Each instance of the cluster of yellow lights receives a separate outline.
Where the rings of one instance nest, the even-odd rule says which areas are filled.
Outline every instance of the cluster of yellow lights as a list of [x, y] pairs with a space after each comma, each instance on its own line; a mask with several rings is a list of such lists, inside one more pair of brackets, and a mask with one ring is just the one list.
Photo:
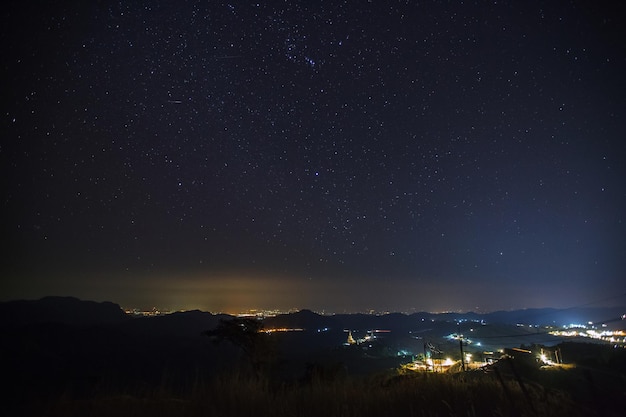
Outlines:
[[454, 365], [455, 363], [451, 358], [447, 358], [446, 357], [444, 361], [438, 360], [439, 359], [433, 361], [433, 359], [429, 358], [425, 361], [427, 365], [431, 367], [436, 366], [441, 366], [446, 367]]
[[271, 328], [269, 329], [262, 329], [261, 331], [266, 333], [285, 332], [295, 332], [304, 331], [304, 329], [300, 328]]
[[158, 307], [154, 307], [150, 310], [141, 310], [137, 308], [128, 308], [123, 311], [128, 315], [136, 316], [151, 317], [166, 315], [173, 313], [168, 310], [163, 310], [156, 308]]

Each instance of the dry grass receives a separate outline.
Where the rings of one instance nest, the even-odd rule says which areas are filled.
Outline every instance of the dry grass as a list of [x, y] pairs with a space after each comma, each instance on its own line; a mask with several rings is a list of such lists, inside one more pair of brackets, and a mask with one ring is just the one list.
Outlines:
[[503, 386], [493, 375], [475, 373], [461, 374], [403, 374], [394, 373], [374, 375], [366, 378], [345, 378], [334, 381], [314, 381], [308, 384], [271, 384], [268, 380], [251, 378], [235, 373], [204, 382], [198, 381], [186, 392], [181, 393], [166, 384], [152, 391], [120, 393], [102, 392], [88, 399], [75, 399], [65, 395], [51, 404], [39, 415], [56, 416], [178, 416], [304, 416], [380, 417], [389, 416], [532, 416], [568, 416], [589, 415], [581, 410], [562, 392], [545, 390], [540, 386], [529, 386], [530, 403], [515, 381], [505, 381]]

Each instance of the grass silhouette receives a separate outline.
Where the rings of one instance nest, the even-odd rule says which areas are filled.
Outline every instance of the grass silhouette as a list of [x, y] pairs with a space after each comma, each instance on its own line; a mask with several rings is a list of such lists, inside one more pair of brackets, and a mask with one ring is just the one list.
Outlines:
[[102, 391], [87, 399], [79, 399], [63, 396], [46, 407], [45, 415], [52, 416], [196, 416], [346, 416], [510, 416], [578, 416], [589, 415], [590, 409], [583, 409], [564, 391], [546, 388], [538, 384], [527, 384], [528, 398], [514, 379], [504, 378], [502, 383], [492, 373], [474, 372], [451, 374], [386, 372], [362, 377], [346, 377], [334, 381], [314, 380], [304, 383], [277, 383], [266, 378], [251, 378], [248, 373], [235, 371], [206, 381], [198, 380], [184, 393], [164, 380], [160, 386], [151, 390]]
[[304, 375], [288, 377], [284, 374], [268, 372], [258, 373], [248, 360], [232, 362], [217, 372], [199, 368], [194, 372], [185, 368], [153, 369], [156, 379], [146, 379], [131, 373], [112, 372], [97, 379], [63, 380], [59, 374], [37, 379], [28, 385], [24, 376], [20, 385], [15, 381], [13, 392], [5, 388], [6, 398], [0, 401], [0, 415], [15, 416], [151, 416], [260, 416], [284, 417], [303, 416], [379, 417], [390, 416], [551, 416], [592, 416], [609, 417], [626, 415], [626, 349], [615, 349], [609, 346], [581, 344], [561, 344], [563, 355], [571, 361], [568, 365], [542, 367], [535, 361], [520, 358], [500, 360], [490, 367], [462, 372], [460, 366], [451, 366], [446, 373], [418, 372], [400, 368], [366, 374], [346, 373], [338, 349], [327, 361], [307, 364]]

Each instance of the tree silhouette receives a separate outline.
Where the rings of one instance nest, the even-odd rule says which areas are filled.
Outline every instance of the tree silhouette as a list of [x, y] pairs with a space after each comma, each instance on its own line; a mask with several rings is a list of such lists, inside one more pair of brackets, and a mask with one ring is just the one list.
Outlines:
[[216, 328], [203, 332], [216, 344], [226, 341], [240, 348], [248, 360], [256, 376], [260, 377], [265, 366], [270, 363], [273, 358], [274, 350], [268, 334], [262, 331], [263, 325], [261, 321], [249, 318], [240, 318], [236, 317], [228, 320], [221, 319]]

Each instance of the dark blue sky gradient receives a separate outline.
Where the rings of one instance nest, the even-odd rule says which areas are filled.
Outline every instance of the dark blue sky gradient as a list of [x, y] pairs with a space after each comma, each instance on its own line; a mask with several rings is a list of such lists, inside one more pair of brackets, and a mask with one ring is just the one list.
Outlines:
[[3, 137], [0, 155], [4, 190], [2, 233], [9, 249], [3, 265], [2, 299], [31, 298], [47, 295], [69, 295], [130, 305], [234, 311], [249, 308], [308, 308], [333, 311], [380, 310], [489, 310], [541, 306], [566, 307], [623, 292], [626, 260], [625, 194], [626, 56], [623, 7], [608, 2], [419, 2], [252, 2], [149, 1], [143, 2], [70, 2], [33, 7], [14, 1], [3, 10]]

